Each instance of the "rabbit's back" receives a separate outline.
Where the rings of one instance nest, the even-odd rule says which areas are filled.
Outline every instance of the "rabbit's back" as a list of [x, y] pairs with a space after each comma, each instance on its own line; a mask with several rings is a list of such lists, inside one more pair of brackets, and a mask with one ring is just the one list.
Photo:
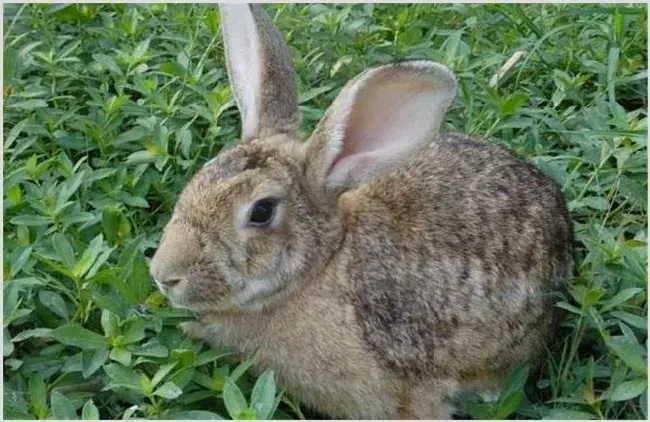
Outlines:
[[470, 382], [505, 372], [513, 365], [530, 359], [543, 350], [543, 345], [551, 331], [553, 302], [548, 292], [569, 277], [573, 266], [572, 228], [563, 199], [556, 184], [500, 147], [460, 135], [444, 134], [405, 167], [350, 194], [355, 210], [349, 213], [347, 225], [355, 234], [347, 237], [355, 264], [349, 267], [357, 319], [366, 345], [385, 368], [415, 379], [431, 376], [456, 378]]

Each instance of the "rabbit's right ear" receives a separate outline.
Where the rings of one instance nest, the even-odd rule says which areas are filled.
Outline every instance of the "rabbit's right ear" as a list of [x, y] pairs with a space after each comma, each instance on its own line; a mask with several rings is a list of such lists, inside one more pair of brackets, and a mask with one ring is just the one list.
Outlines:
[[257, 5], [220, 3], [221, 23], [228, 73], [242, 121], [242, 141], [258, 138], [269, 137], [279, 133], [296, 134], [299, 128], [296, 79], [291, 54], [280, 33], [266, 13]]
[[365, 71], [349, 82], [341, 91], [313, 133], [307, 152], [307, 178], [316, 186], [324, 187], [328, 191], [338, 191], [365, 183], [405, 162], [419, 149], [431, 141], [443, 122], [446, 111], [456, 95], [456, 78], [448, 68], [438, 63], [427, 61], [407, 61], [399, 63], [376, 67]]

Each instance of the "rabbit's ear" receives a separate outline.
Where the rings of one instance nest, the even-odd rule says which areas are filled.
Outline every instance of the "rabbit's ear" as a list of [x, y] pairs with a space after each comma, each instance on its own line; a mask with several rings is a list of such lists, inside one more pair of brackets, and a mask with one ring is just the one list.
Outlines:
[[312, 136], [307, 155], [307, 176], [311, 181], [324, 186], [327, 190], [360, 185], [404, 162], [417, 150], [431, 141], [443, 122], [445, 113], [456, 94], [456, 79], [449, 69], [437, 63], [426, 61], [408, 61], [377, 67], [365, 71], [349, 82], [342, 90], [318, 125]]
[[298, 130], [298, 115], [296, 77], [290, 52], [280, 33], [268, 16], [259, 5], [237, 4], [220, 4], [221, 23], [228, 73], [242, 121], [242, 142], [250, 139], [267, 137], [282, 133], [295, 134]]

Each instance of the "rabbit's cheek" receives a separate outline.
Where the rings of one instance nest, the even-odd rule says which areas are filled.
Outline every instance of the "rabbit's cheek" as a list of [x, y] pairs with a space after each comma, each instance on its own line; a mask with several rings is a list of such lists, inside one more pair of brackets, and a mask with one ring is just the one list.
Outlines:
[[240, 307], [244, 307], [257, 300], [266, 298], [276, 292], [277, 288], [267, 279], [249, 279], [244, 282], [241, 289], [239, 289], [233, 294], [232, 299], [233, 304]]

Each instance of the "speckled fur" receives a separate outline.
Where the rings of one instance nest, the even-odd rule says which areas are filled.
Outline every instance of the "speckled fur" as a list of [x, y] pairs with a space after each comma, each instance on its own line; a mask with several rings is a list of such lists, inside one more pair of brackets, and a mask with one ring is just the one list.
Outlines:
[[[337, 418], [446, 418], [449, 407], [444, 403], [460, 386], [492, 386], [514, 365], [538, 357], [551, 330], [552, 302], [545, 292], [569, 277], [572, 266], [571, 224], [556, 186], [530, 166], [518, 160], [500, 148], [459, 135], [442, 135], [405, 167], [370, 184], [343, 194], [337, 202], [325, 207], [305, 179], [301, 164], [307, 147], [287, 139], [271, 144], [257, 141], [236, 147], [202, 170], [185, 189], [158, 253], [179, 253], [178, 243], [169, 243], [170, 233], [201, 246], [193, 256], [188, 248], [179, 249], [200, 262], [187, 267], [215, 268], [203, 278], [193, 278], [177, 302], [204, 310], [198, 332], [196, 325], [191, 333], [219, 345], [233, 346], [243, 353], [260, 349], [263, 364], [274, 368], [281, 386], [313, 408]], [[248, 245], [237, 241], [229, 219], [231, 207], [245, 192], [260, 183], [256, 178], [283, 180], [291, 190], [291, 222], [280, 232], [261, 236]], [[279, 271], [285, 295], [259, 313], [230, 307], [228, 277], [241, 271], [240, 277], [260, 277]], [[278, 266], [265, 267], [278, 255], [284, 258]], [[245, 163], [257, 163], [261, 166], [240, 172]], [[238, 255], [252, 244], [256, 253]], [[427, 391], [429, 399], [415, 391]]]
[[[300, 143], [295, 131], [286, 129], [287, 119], [279, 116], [277, 127], [267, 121], [265, 135], [224, 151], [195, 175], [183, 192], [151, 264], [154, 277], [178, 277], [183, 281], [166, 291], [173, 303], [198, 309], [199, 321], [183, 325], [186, 334], [245, 353], [258, 350], [261, 362], [256, 369], [273, 368], [281, 388], [323, 414], [337, 418], [374, 419], [449, 419], [452, 398], [460, 388], [494, 391], [514, 364], [538, 360], [553, 329], [553, 303], [548, 293], [570, 277], [573, 267], [573, 227], [558, 187], [534, 168], [500, 147], [459, 134], [439, 134], [403, 165], [359, 187], [330, 193], [322, 187], [321, 157], [325, 148], [321, 133], [315, 132], [310, 143]], [[237, 229], [233, 219], [242, 205], [268, 191], [282, 198], [281, 226], [266, 230]]]

